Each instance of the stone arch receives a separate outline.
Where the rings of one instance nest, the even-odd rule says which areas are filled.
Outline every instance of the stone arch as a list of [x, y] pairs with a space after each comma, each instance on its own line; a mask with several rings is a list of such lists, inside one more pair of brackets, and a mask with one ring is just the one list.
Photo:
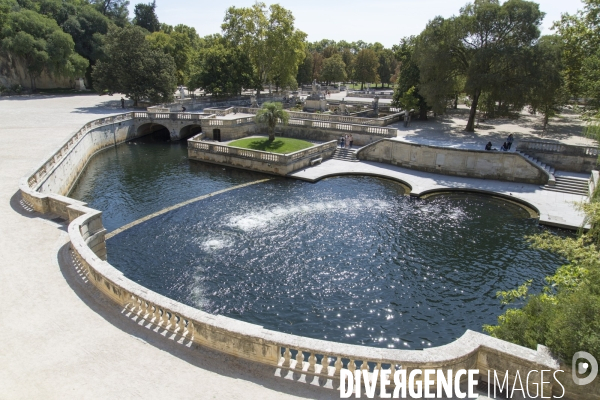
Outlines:
[[196, 135], [203, 132], [201, 125], [197, 124], [193, 124], [185, 126], [180, 130], [179, 135], [179, 140], [183, 140]]
[[140, 137], [150, 135], [155, 139], [159, 141], [167, 141], [171, 140], [171, 133], [168, 128], [164, 125], [152, 122], [148, 123], [141, 124], [137, 129], [137, 137]]

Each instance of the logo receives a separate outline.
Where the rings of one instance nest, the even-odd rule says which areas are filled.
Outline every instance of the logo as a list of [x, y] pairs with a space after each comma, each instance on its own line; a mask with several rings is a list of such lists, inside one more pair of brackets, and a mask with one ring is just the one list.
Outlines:
[[[574, 354], [572, 361], [572, 374], [573, 380], [576, 385], [586, 385], [592, 382], [596, 377], [598, 373], [598, 363], [596, 359], [589, 353], [581, 351]], [[582, 375], [590, 369], [589, 375], [585, 378], [581, 378], [577, 375]], [[577, 362], [581, 359], [585, 359], [587, 362]]]

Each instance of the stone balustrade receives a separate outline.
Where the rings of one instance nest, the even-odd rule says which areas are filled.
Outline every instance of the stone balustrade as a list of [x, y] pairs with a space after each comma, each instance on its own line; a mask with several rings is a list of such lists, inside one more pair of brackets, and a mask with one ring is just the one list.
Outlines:
[[[363, 125], [378, 126], [384, 126], [390, 123], [391, 119], [379, 118], [368, 118], [340, 115], [330, 114], [308, 113], [291, 111], [287, 111], [291, 119], [332, 122]], [[258, 110], [257, 108], [241, 107], [237, 107], [237, 112], [249, 114], [255, 114]]]
[[570, 155], [593, 156], [598, 156], [599, 152], [598, 147], [590, 146], [586, 146], [568, 145], [560, 143], [551, 142], [535, 140], [519, 140], [518, 145], [519, 151], [536, 150], [547, 152], [569, 153]]
[[579, 146], [539, 140], [518, 140], [516, 142], [517, 151], [521, 151], [558, 170], [568, 171], [582, 173], [588, 173], [597, 167], [599, 151], [597, 147], [591, 146]]
[[133, 113], [126, 113], [114, 116], [97, 119], [89, 122], [81, 128], [70, 138], [64, 142], [57, 151], [32, 174], [28, 177], [27, 182], [28, 187], [34, 190], [37, 190], [41, 184], [62, 161], [65, 157], [81, 140], [87, 133], [93, 129], [103, 126], [119, 123], [133, 119]]
[[[421, 350], [387, 349], [345, 344], [281, 333], [223, 316], [212, 315], [165, 297], [132, 281], [106, 261], [105, 230], [102, 223], [102, 212], [88, 207], [82, 202], [54, 193], [42, 193], [36, 190], [40, 179], [60, 172], [52, 165], [69, 158], [80, 157], [72, 149], [87, 135], [95, 131], [101, 131], [105, 125], [133, 118], [132, 113], [91, 121], [78, 131], [33, 173], [20, 180], [20, 192], [23, 201], [36, 211], [45, 214], [55, 213], [69, 221], [68, 232], [73, 263], [87, 275], [87, 281], [115, 304], [115, 313], [119, 315], [124, 308], [127, 314], [137, 315], [140, 320], [187, 339], [196, 345], [203, 346], [246, 360], [261, 363], [271, 368], [294, 372], [307, 377], [318, 377], [335, 389], [343, 368], [351, 371], [360, 370], [372, 372], [376, 369], [394, 371], [402, 369], [408, 373], [415, 369], [479, 369], [479, 379], [484, 381], [489, 371], [497, 373], [501, 382], [506, 374], [511, 384], [518, 373], [524, 378], [532, 370], [566, 371], [559, 375], [566, 391], [565, 399], [599, 400], [597, 381], [588, 387], [575, 386], [571, 381], [568, 366], [561, 366], [542, 345], [533, 350], [468, 330], [462, 337], [447, 345]], [[197, 141], [194, 146], [212, 148], [217, 153], [231, 155], [234, 151], [242, 157], [254, 157], [244, 150]], [[271, 154], [272, 161], [287, 157], [305, 159], [315, 155], [316, 148], [311, 148], [289, 155]], [[561, 387], [551, 381], [544, 384], [546, 392], [561, 396]], [[528, 383], [531, 390], [536, 391], [540, 372]], [[114, 142], [110, 136], [98, 136], [107, 142], [95, 146], [107, 146]], [[335, 143], [325, 143], [325, 147], [335, 151]], [[83, 152], [87, 161], [94, 153]], [[191, 346], [187, 351], [197, 351], [197, 346]]]
[[337, 141], [332, 141], [288, 154], [279, 154], [218, 144], [199, 140], [201, 136], [198, 135], [188, 140], [188, 155], [190, 159], [207, 162], [215, 163], [280, 175], [285, 175], [296, 170], [309, 166], [312, 160], [318, 158], [325, 159], [332, 156], [337, 146]]

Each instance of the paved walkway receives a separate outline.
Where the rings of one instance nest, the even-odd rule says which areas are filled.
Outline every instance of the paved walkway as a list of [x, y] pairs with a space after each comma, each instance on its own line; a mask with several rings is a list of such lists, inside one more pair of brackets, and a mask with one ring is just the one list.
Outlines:
[[83, 287], [78, 276], [61, 260], [67, 238], [64, 225], [23, 210], [16, 195], [20, 178], [33, 170], [65, 140], [89, 120], [121, 112], [119, 96], [64, 96], [0, 97], [0, 201], [0, 213], [3, 228], [0, 232], [0, 302], [2, 309], [0, 316], [0, 399], [171, 399], [229, 399], [339, 398], [338, 392], [273, 377], [273, 370], [207, 351], [187, 351], [182, 345], [154, 333], [123, 316], [108, 303]]

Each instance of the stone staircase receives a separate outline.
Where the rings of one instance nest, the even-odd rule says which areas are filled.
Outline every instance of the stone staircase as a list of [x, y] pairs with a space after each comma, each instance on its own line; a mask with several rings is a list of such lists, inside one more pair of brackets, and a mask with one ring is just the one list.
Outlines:
[[553, 186], [546, 185], [542, 186], [542, 189], [552, 191], [572, 194], [585, 196], [589, 196], [589, 186], [588, 179], [576, 177], [556, 175], [556, 184]]
[[359, 161], [356, 156], [356, 150], [351, 149], [341, 148], [338, 147], [332, 157], [332, 159], [351, 162], [357, 162]]
[[543, 163], [531, 156], [523, 152], [519, 151], [516, 152], [520, 154], [541, 168], [545, 170], [554, 178], [555, 170], [555, 169]]

